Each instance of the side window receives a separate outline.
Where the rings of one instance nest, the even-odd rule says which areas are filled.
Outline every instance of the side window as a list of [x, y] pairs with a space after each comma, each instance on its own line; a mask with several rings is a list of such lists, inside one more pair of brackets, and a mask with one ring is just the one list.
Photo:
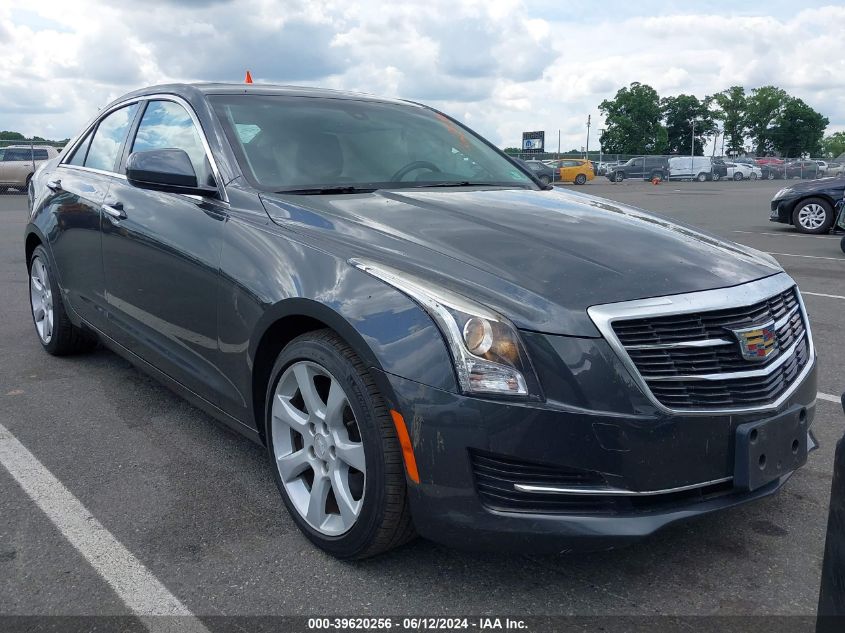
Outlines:
[[48, 153], [46, 149], [35, 149], [33, 152], [34, 156], [34, 160], [48, 160]]
[[5, 151], [3, 162], [22, 161], [32, 161], [32, 153], [30, 149], [26, 148], [10, 148]]
[[643, 164], [643, 159], [641, 158], [637, 158], [632, 161], [632, 166], [637, 167], [641, 167]]
[[101, 120], [95, 132], [83, 166], [106, 171], [114, 171], [119, 152], [136, 112], [137, 104], [133, 104], [114, 111]]
[[84, 165], [89, 146], [91, 142], [92, 133], [89, 133], [85, 139], [79, 144], [70, 158], [67, 162], [67, 164], [80, 166]]
[[190, 158], [197, 176], [197, 183], [216, 186], [199, 133], [190, 116], [182, 105], [169, 101], [150, 101], [142, 117], [131, 151], [138, 152], [159, 149], [180, 149], [186, 152]]

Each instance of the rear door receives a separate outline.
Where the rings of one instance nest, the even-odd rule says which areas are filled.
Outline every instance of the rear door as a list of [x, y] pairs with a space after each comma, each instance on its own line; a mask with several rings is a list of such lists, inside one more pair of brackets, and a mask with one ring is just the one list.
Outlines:
[[104, 280], [101, 247], [101, 208], [112, 181], [116, 179], [115, 171], [124, 143], [138, 107], [137, 102], [114, 110], [101, 119], [54, 171], [48, 185], [51, 190], [47, 203], [55, 226], [46, 234], [56, 266], [57, 276], [72, 309], [95, 327], [108, 333], [105, 313]]
[[[104, 204], [112, 211], [102, 217], [103, 260], [108, 308], [115, 339], [160, 370], [210, 402], [217, 403], [221, 394], [232, 390], [217, 368], [217, 299], [222, 232], [227, 216], [228, 204], [218, 199], [149, 190], [133, 186], [125, 178], [114, 183]], [[132, 139], [127, 145], [122, 171], [131, 152], [169, 148], [182, 149], [189, 155], [200, 183], [216, 186], [223, 196], [223, 188], [214, 175], [201, 130], [187, 103], [164, 97], [147, 101]]]
[[25, 186], [27, 175], [33, 172], [32, 151], [28, 148], [7, 148], [3, 156], [2, 163], [0, 163], [0, 184], [11, 186], [20, 187]]

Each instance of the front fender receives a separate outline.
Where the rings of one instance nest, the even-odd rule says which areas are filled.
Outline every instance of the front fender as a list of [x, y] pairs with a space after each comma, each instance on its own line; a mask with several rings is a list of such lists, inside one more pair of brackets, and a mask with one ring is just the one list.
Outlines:
[[242, 421], [253, 419], [253, 392], [257, 393], [253, 379], [263, 359], [268, 339], [283, 344], [301, 332], [302, 318], [331, 327], [349, 344], [369, 367], [442, 390], [456, 392], [458, 388], [451, 356], [439, 330], [428, 314], [416, 303], [398, 290], [348, 264], [345, 258], [300, 241], [298, 236], [275, 225], [264, 215], [232, 217], [227, 223], [222, 254], [218, 311], [221, 363], [224, 373], [230, 377], [239, 395], [236, 402], [222, 394], [221, 407]]
[[439, 330], [429, 315], [417, 304], [401, 292], [384, 283], [350, 267], [350, 272], [336, 288], [337, 296], [325, 302], [303, 297], [294, 297], [282, 300], [267, 308], [257, 324], [250, 344], [249, 359], [253, 364], [259, 343], [273, 324], [288, 317], [305, 317], [324, 323], [339, 334], [368, 366], [392, 374], [447, 391], [457, 392], [457, 383], [450, 355]]

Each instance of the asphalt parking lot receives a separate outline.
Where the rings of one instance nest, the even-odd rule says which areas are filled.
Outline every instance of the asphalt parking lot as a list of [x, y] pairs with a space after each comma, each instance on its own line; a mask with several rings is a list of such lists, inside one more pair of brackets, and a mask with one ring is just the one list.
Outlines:
[[[814, 428], [822, 446], [778, 495], [754, 504], [670, 528], [642, 544], [627, 549], [596, 554], [545, 556], [460, 552], [420, 540], [372, 561], [340, 563], [309, 545], [282, 507], [263, 450], [226, 430], [112, 353], [103, 350], [84, 356], [56, 359], [43, 352], [32, 329], [22, 239], [26, 219], [24, 195], [0, 196], [0, 423], [44, 465], [87, 509], [189, 612], [202, 618], [225, 615], [597, 615], [809, 615], [815, 613], [824, 543], [834, 444], [842, 434], [845, 420], [838, 403], [820, 398]], [[666, 183], [659, 185], [628, 181], [614, 185], [601, 178], [577, 190], [632, 204], [773, 254], [802, 287], [820, 359], [819, 392], [836, 397], [845, 389], [842, 318], [845, 313], [845, 257], [837, 236], [801, 236], [788, 227], [768, 222], [768, 201], [783, 182]], [[107, 582], [65, 538], [4, 469], [0, 467], [0, 615], [129, 615], [130, 611]]]

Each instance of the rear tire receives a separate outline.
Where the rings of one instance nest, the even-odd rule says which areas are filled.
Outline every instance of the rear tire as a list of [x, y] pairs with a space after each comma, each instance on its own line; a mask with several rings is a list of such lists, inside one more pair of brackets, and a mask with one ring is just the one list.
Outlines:
[[549, 176], [545, 175], [541, 175], [538, 179], [542, 184], [547, 186], [549, 185], [551, 181]]
[[703, 173], [699, 173], [696, 179], [699, 182], [705, 182], [707, 179], [707, 174]]
[[735, 181], [739, 181], [743, 180], [744, 177], [742, 173], [740, 172], [735, 172], [733, 178]]
[[840, 243], [841, 249], [843, 252], [844, 254], [845, 252], [845, 237], [844, 235]]
[[833, 209], [829, 203], [825, 200], [820, 198], [809, 198], [802, 201], [795, 207], [792, 217], [792, 223], [799, 232], [807, 234], [825, 234], [829, 232], [834, 222], [834, 216]]
[[585, 174], [578, 174], [573, 182], [578, 185], [583, 185], [587, 182], [587, 178]]
[[40, 245], [33, 250], [28, 267], [30, 281], [29, 285], [31, 312], [40, 343], [50, 355], [63, 356], [88, 351], [96, 347], [97, 339], [93, 334], [84, 331], [72, 324], [65, 309], [60, 291], [51, 267], [46, 249]]
[[[361, 559], [377, 555], [407, 542], [415, 536], [407, 493], [403, 456], [390, 413], [367, 368], [350, 347], [332, 331], [327, 329], [307, 333], [295, 339], [282, 350], [272, 371], [266, 398], [265, 417], [267, 445], [276, 483], [291, 517], [308, 539], [329, 554], [342, 559]], [[331, 400], [343, 397], [335, 415], [330, 414]], [[317, 499], [316, 514], [312, 515], [312, 499]], [[314, 410], [308, 411], [309, 400]]]
[[758, 179], [758, 176], [756, 172], [751, 172], [750, 176], [749, 177], [750, 180], [755, 181]]

